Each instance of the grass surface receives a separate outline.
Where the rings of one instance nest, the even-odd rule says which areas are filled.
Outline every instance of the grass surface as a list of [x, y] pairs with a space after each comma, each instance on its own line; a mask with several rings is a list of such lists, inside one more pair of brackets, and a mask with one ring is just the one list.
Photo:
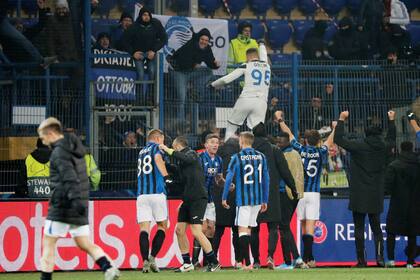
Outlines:
[[[186, 273], [175, 273], [172, 271], [165, 271], [158, 274], [143, 274], [139, 271], [122, 271], [121, 280], [148, 279], [157, 279], [208, 280], [254, 280], [277, 280], [282, 279], [293, 280], [297, 279], [318, 280], [366, 280], [370, 279], [381, 280], [397, 280], [401, 279], [408, 280], [420, 280], [420, 268], [413, 269], [409, 270], [404, 268], [386, 269], [369, 268], [365, 269], [337, 268], [322, 268], [320, 269], [284, 271], [272, 271], [264, 269], [258, 271], [248, 272], [229, 270], [224, 270], [213, 273], [205, 273], [201, 271], [197, 271]], [[60, 279], [81, 280], [98, 280], [103, 279], [103, 274], [99, 272], [58, 272], [53, 275], [54, 280]], [[39, 279], [39, 273], [0, 273], [0, 279], [8, 279], [12, 280], [17, 279], [21, 280], [32, 279]]]

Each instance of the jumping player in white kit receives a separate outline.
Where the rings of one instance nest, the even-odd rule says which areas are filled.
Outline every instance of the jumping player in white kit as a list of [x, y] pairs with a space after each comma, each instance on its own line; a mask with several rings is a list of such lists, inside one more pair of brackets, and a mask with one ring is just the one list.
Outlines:
[[252, 48], [247, 50], [246, 54], [247, 58], [247, 62], [243, 64], [229, 74], [211, 83], [211, 86], [215, 88], [220, 88], [227, 84], [228, 84], [244, 75], [245, 83], [241, 94], [235, 104], [232, 112], [228, 119], [225, 137], [225, 141], [235, 134], [236, 130], [244, 123], [245, 119], [247, 120], [247, 126], [251, 129], [258, 124], [265, 121], [265, 117], [267, 108], [267, 102], [269, 90], [271, 73], [270, 65], [268, 64], [267, 53], [264, 43], [260, 41], [259, 49]]

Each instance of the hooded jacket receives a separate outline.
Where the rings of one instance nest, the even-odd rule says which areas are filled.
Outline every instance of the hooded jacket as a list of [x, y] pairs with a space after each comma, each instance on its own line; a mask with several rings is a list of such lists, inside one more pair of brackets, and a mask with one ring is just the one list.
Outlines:
[[410, 235], [420, 235], [420, 205], [417, 200], [420, 196], [420, 163], [418, 162], [416, 154], [411, 152], [402, 152], [399, 157], [388, 166], [385, 179], [385, 189], [391, 196], [390, 204], [387, 219], [387, 232], [399, 235], [409, 236]]
[[[334, 36], [332, 41], [329, 44], [328, 50], [331, 56], [339, 60], [350, 60], [359, 59], [361, 51], [360, 43], [358, 39], [359, 37], [355, 30], [351, 19], [346, 17], [342, 19], [339, 23], [339, 28], [340, 28]], [[341, 29], [346, 26], [349, 27], [346, 29]]]
[[215, 62], [215, 58], [212, 51], [210, 45], [203, 49], [199, 48], [199, 41], [201, 36], [206, 36], [211, 40], [211, 35], [208, 29], [204, 28], [197, 33], [194, 33], [191, 39], [184, 45], [177, 50], [175, 52], [168, 60], [176, 72], [177, 71], [192, 71], [196, 65], [200, 65], [203, 61], [210, 69], [217, 69], [218, 67]]
[[[121, 39], [121, 48], [126, 51], [132, 55], [136, 52], [139, 51], [144, 53], [150, 51], [156, 52], [166, 45], [168, 41], [168, 37], [166, 32], [160, 21], [157, 19], [153, 18], [152, 14], [147, 8], [143, 7], [140, 11], [137, 19], [124, 33]], [[150, 21], [145, 23], [142, 19], [142, 15], [145, 13], [149, 13], [150, 17]]]
[[384, 142], [382, 135], [371, 135], [360, 141], [353, 141], [344, 138], [344, 121], [338, 121], [334, 137], [334, 142], [338, 145], [343, 148], [351, 154], [350, 168], [351, 178], [349, 185], [350, 186], [349, 207], [350, 211], [361, 213], [378, 214], [383, 211], [384, 191], [384, 177], [390, 149], [395, 146], [396, 130], [394, 121], [390, 121], [387, 136]]
[[324, 42], [324, 36], [327, 26], [325, 21], [316, 21], [314, 27], [312, 28], [305, 34], [302, 46], [302, 53], [303, 59], [315, 60], [316, 59], [325, 59], [324, 54], [324, 50], [326, 50], [326, 46]]
[[88, 224], [89, 182], [88, 176], [86, 170], [86, 164], [84, 158], [86, 151], [80, 140], [74, 134], [65, 134], [63, 138], [52, 144], [52, 151], [50, 159], [50, 182], [53, 194], [50, 199], [47, 219], [75, 225], [84, 225]]

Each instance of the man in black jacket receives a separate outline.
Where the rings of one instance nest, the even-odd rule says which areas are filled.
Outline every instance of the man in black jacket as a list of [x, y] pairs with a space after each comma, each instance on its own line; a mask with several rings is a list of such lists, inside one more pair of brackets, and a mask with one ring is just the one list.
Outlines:
[[269, 199], [267, 211], [259, 214], [257, 227], [253, 227], [251, 233], [251, 249], [254, 260], [253, 268], [256, 268], [260, 267], [259, 251], [259, 239], [260, 223], [266, 223], [269, 231], [268, 242], [268, 254], [269, 258], [268, 262], [273, 262], [273, 257], [275, 252], [278, 239], [278, 226], [281, 220], [280, 200], [279, 189], [279, 184], [282, 178], [291, 189], [295, 197], [297, 198], [297, 194], [294, 179], [290, 171], [286, 160], [281, 150], [273, 145], [268, 141], [265, 125], [263, 123], [259, 123], [256, 127], [253, 128], [254, 139], [253, 148], [262, 153], [266, 156], [270, 178]]
[[164, 28], [159, 20], [152, 17], [152, 13], [144, 6], [140, 11], [136, 22], [129, 27], [123, 34], [121, 41], [121, 46], [124, 51], [126, 51], [133, 56], [136, 66], [138, 74], [138, 80], [144, 80], [144, 66], [146, 62], [150, 80], [155, 78], [156, 61], [155, 63], [156, 54], [163, 46], [167, 44], [168, 37]]
[[389, 209], [387, 217], [387, 251], [388, 259], [387, 266], [391, 267], [395, 266], [394, 258], [395, 256], [395, 245], [396, 235], [408, 236], [407, 261], [407, 268], [412, 268], [415, 263], [415, 259], [417, 255], [416, 236], [420, 235], [420, 220], [418, 215], [420, 214], [420, 205], [417, 200], [420, 196], [420, 164], [417, 159], [417, 155], [413, 151], [413, 142], [401, 142], [401, 152], [398, 158], [389, 165], [385, 177], [385, 190], [391, 197]]
[[358, 35], [354, 29], [353, 23], [351, 19], [345, 16], [339, 23], [339, 29], [335, 35], [334, 35], [333, 39], [329, 44], [328, 50], [330, 55], [337, 60], [355, 60], [360, 59], [360, 51], [361, 53], [360, 43], [358, 39]]
[[164, 145], [160, 145], [160, 149], [166, 152], [169, 156], [173, 156], [178, 162], [179, 168], [184, 186], [183, 201], [179, 209], [178, 220], [176, 227], [176, 231], [178, 242], [184, 263], [176, 272], [188, 272], [194, 270], [194, 266], [191, 262], [189, 251], [189, 242], [186, 233], [187, 226], [190, 225], [191, 231], [194, 237], [200, 244], [207, 258], [208, 264], [207, 272], [213, 272], [220, 269], [220, 265], [209, 241], [202, 230], [202, 226], [207, 205], [207, 192], [204, 186], [204, 175], [202, 169], [200, 158], [196, 152], [188, 147], [188, 142], [186, 138], [181, 136], [176, 138], [173, 142], [173, 150]]
[[357, 267], [366, 267], [365, 250], [364, 242], [365, 216], [368, 215], [371, 228], [374, 235], [376, 258], [378, 266], [384, 266], [383, 247], [383, 238], [382, 231], [380, 227], [380, 214], [383, 210], [384, 192], [384, 177], [387, 160], [390, 156], [390, 151], [395, 145], [396, 131], [394, 119], [395, 119], [395, 112], [391, 111], [388, 112], [389, 124], [388, 133], [385, 142], [382, 136], [382, 129], [379, 127], [369, 127], [365, 130], [366, 138], [361, 141], [354, 141], [344, 138], [344, 121], [349, 117], [349, 111], [343, 111], [340, 115], [334, 138], [334, 142], [339, 146], [351, 153], [350, 171], [351, 175], [350, 185], [349, 208], [353, 213], [353, 217], [355, 228], [355, 239], [357, 258]]
[[[189, 81], [194, 81], [195, 84], [195, 88], [201, 89], [205, 88], [205, 84], [211, 79], [212, 75], [211, 69], [217, 69], [220, 67], [220, 63], [215, 59], [210, 45], [209, 44], [211, 37], [212, 39], [209, 29], [204, 28], [197, 33], [194, 33], [191, 39], [184, 45], [177, 50], [175, 52], [172, 56], [166, 57], [173, 68], [174, 81], [177, 94], [178, 107], [177, 120], [181, 122], [185, 121], [185, 104], [187, 93], [187, 89]], [[204, 62], [207, 67], [200, 66]]]
[[52, 195], [49, 201], [48, 216], [45, 222], [42, 254], [41, 263], [41, 280], [51, 280], [54, 267], [54, 254], [57, 241], [61, 237], [65, 237], [69, 232], [78, 247], [87, 253], [93, 258], [104, 273], [105, 280], [109, 280], [118, 279], [120, 274], [116, 267], [111, 265], [110, 261], [102, 249], [90, 241], [89, 236], [88, 205], [89, 205], [89, 190], [90, 186], [85, 163], [84, 156], [86, 152], [80, 140], [73, 134], [63, 134], [62, 124], [56, 118], [48, 118], [41, 123], [38, 129], [38, 134], [44, 144], [49, 146], [53, 149], [50, 159], [50, 184], [53, 191]]

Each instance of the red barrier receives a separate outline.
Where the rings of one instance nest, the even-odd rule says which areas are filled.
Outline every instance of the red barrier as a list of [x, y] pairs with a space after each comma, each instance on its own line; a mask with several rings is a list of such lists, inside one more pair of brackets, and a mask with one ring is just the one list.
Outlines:
[[[0, 271], [34, 271], [40, 269], [40, 262], [43, 226], [47, 211], [47, 202], [1, 202], [0, 207]], [[106, 201], [90, 201], [89, 216], [92, 240], [104, 249], [119, 267], [126, 268], [136, 268], [142, 266], [138, 243], [139, 229], [136, 223], [135, 200], [108, 200]], [[58, 240], [56, 254], [56, 270], [75, 270], [98, 269], [91, 258], [75, 247], [73, 240], [69, 237]], [[172, 199], [169, 203], [170, 223], [162, 249], [157, 258], [157, 264], [161, 267], [178, 267], [182, 259], [179, 251], [175, 233], [175, 227], [177, 215], [177, 209], [182, 201]], [[222, 266], [232, 266], [234, 262], [234, 255], [231, 243], [231, 236], [230, 231], [226, 230], [220, 249], [219, 255]], [[260, 240], [261, 261], [265, 262], [267, 255], [267, 231], [266, 226], [262, 225]], [[280, 244], [275, 256], [277, 264], [282, 261]], [[152, 238], [156, 230], [154, 226], [152, 232]], [[291, 224], [296, 225], [295, 218]], [[188, 232], [190, 240], [192, 235]]]

